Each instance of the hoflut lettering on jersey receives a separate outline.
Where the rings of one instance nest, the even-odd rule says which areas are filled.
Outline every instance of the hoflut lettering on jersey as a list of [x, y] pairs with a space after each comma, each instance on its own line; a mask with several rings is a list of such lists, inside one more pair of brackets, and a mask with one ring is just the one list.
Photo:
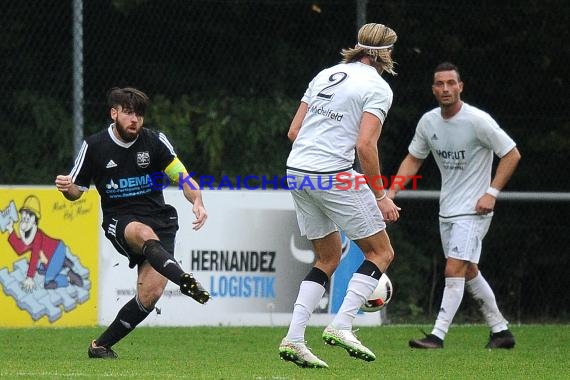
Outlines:
[[145, 152], [137, 152], [137, 165], [142, 168], [146, 168], [150, 163], [150, 155], [148, 151], [143, 151]]

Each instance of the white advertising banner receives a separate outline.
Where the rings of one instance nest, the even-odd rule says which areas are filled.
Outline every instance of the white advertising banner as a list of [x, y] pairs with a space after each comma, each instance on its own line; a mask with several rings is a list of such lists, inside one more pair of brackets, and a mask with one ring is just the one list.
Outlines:
[[[170, 282], [155, 309], [141, 325], [166, 326], [218, 325], [238, 326], [251, 325], [288, 325], [300, 283], [309, 271], [314, 261], [314, 255], [309, 240], [300, 236], [292, 200], [288, 190], [203, 190], [203, 197], [209, 216], [205, 226], [197, 232], [192, 229], [193, 214], [190, 205], [179, 190], [168, 189], [164, 192], [166, 201], [178, 210], [180, 228], [177, 235], [175, 257], [185, 271], [193, 273], [213, 297], [206, 305], [201, 305], [190, 298], [181, 294], [177, 286]], [[99, 291], [99, 323], [106, 326], [113, 321], [119, 309], [136, 294], [136, 269], [129, 269], [127, 259], [116, 251], [100, 231], [101, 240]], [[340, 306], [349, 278], [363, 260], [363, 255], [354, 243], [344, 237], [343, 258], [322, 301], [311, 320], [311, 325], [327, 325]], [[380, 312], [372, 313], [362, 313], [357, 316], [356, 325], [373, 325], [381, 323]]]

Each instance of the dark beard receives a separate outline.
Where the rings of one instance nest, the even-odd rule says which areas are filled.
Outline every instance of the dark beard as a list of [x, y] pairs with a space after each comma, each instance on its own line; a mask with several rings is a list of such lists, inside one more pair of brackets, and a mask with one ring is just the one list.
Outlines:
[[126, 128], [120, 124], [116, 120], [115, 124], [115, 128], [121, 139], [125, 142], [131, 142], [135, 140], [138, 136], [138, 134], [134, 135], [129, 134], [126, 132]]

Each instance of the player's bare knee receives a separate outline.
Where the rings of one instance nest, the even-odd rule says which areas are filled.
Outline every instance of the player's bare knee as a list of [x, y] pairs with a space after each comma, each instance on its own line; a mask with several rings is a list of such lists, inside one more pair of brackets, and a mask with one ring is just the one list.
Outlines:
[[466, 280], [470, 280], [478, 276], [479, 270], [477, 264], [473, 263], [469, 263], [465, 276]]
[[390, 265], [394, 257], [394, 252], [392, 248], [372, 250], [363, 252], [366, 259], [376, 264], [381, 271], [385, 272]]
[[152, 228], [147, 225], [143, 224], [140, 224], [137, 229], [137, 234], [143, 242], [149, 240], [159, 240], [156, 234]]
[[386, 248], [374, 251], [374, 255], [377, 259], [386, 263], [389, 264], [393, 261], [395, 254], [393, 249], [391, 246]]
[[148, 240], [158, 240], [157, 236], [153, 229], [147, 225], [139, 222], [130, 222], [125, 229], [125, 233], [127, 241], [131, 241], [134, 240], [140, 242], [144, 242]]

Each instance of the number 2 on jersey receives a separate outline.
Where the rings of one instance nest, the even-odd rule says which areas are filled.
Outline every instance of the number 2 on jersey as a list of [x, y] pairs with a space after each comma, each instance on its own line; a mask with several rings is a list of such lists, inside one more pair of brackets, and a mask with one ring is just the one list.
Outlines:
[[329, 78], [329, 82], [333, 82], [331, 84], [327, 86], [317, 94], [317, 97], [326, 100], [331, 100], [334, 95], [334, 92], [331, 92], [327, 93], [329, 89], [330, 89], [342, 83], [348, 76], [348, 74], [344, 72], [337, 72], [332, 74]]

